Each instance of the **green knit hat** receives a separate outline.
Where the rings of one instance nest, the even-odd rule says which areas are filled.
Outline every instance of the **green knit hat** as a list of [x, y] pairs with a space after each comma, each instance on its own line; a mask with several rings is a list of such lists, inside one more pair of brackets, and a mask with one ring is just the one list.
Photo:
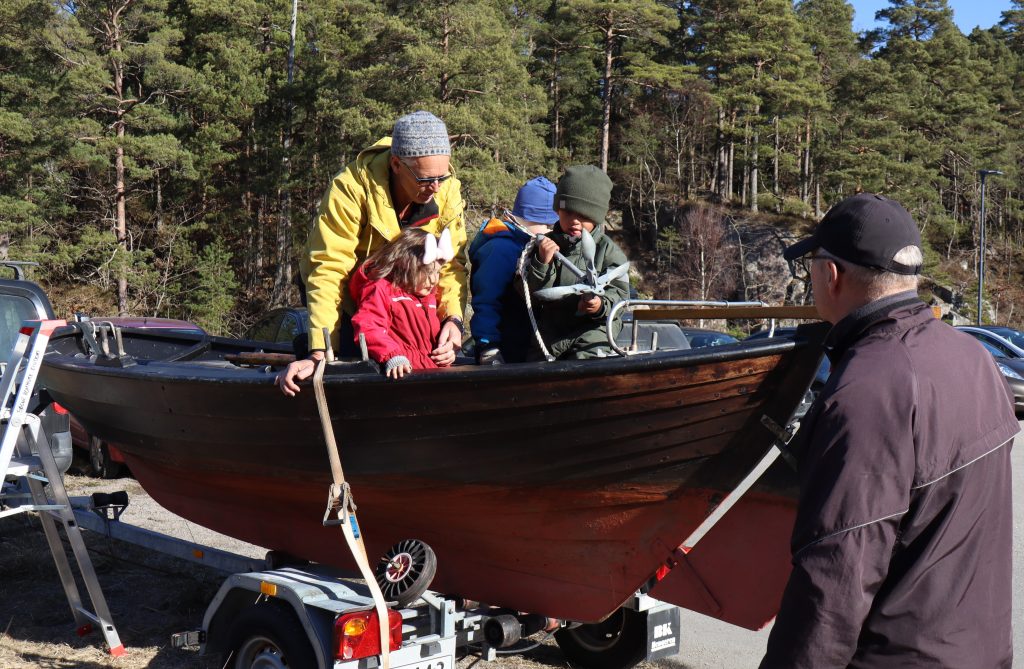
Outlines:
[[578, 213], [596, 224], [604, 223], [608, 211], [613, 184], [609, 177], [598, 167], [590, 165], [580, 165], [568, 168], [559, 180], [553, 206], [554, 210], [565, 209]]

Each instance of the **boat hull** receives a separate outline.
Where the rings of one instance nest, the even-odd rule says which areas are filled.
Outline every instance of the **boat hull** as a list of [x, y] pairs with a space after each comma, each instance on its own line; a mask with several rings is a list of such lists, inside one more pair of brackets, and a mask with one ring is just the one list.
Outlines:
[[[819, 356], [812, 346], [786, 341], [707, 352], [577, 363], [529, 364], [493, 368], [465, 367], [416, 374], [400, 382], [389, 382], [360, 364], [330, 367], [324, 381], [345, 475], [352, 488], [365, 541], [372, 557], [403, 539], [417, 538], [431, 545], [439, 560], [433, 589], [495, 605], [571, 620], [598, 621], [632, 596], [768, 450], [774, 436], [761, 424], [762, 415], [784, 425], [812, 378]], [[211, 529], [301, 558], [346, 568], [352, 567], [340, 530], [322, 526], [330, 478], [327, 455], [311, 386], [292, 399], [280, 395], [269, 370], [234, 370], [213, 363], [152, 363], [108, 369], [74, 356], [73, 345], [56, 341], [42, 373], [47, 389], [97, 436], [119, 445], [139, 483], [164, 507]]]

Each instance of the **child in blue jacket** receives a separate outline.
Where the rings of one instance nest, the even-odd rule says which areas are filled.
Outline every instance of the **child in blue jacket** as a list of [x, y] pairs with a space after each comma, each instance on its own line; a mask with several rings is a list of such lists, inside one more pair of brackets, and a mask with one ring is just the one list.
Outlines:
[[[505, 221], [493, 217], [483, 225], [470, 246], [472, 308], [471, 331], [477, 343], [477, 359], [480, 364], [492, 364], [525, 361], [534, 336], [524, 300], [515, 287], [517, 262], [530, 238]], [[512, 211], [518, 221], [534, 234], [547, 234], [559, 220], [553, 206], [556, 186], [542, 175], [528, 181], [519, 189]]]

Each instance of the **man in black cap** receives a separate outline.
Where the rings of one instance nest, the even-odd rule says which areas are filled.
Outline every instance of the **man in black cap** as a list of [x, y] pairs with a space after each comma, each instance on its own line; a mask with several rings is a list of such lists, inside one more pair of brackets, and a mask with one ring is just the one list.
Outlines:
[[976, 341], [933, 317], [915, 293], [922, 260], [920, 234], [908, 212], [894, 200], [863, 193], [840, 202], [828, 212], [811, 236], [785, 250], [787, 260], [808, 256], [815, 303], [822, 317], [835, 325], [825, 342], [833, 373], [805, 419], [794, 447], [799, 461], [800, 499], [791, 543], [793, 568], [761, 668], [1011, 667], [1012, 659], [1011, 616], [1012, 549], [1010, 444], [1019, 427], [1012, 410], [1012, 395], [988, 353]]

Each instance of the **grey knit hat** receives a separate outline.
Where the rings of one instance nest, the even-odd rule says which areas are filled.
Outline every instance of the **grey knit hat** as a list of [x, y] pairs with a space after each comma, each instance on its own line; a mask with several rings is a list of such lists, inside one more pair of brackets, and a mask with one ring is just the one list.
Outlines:
[[596, 224], [604, 223], [608, 211], [613, 184], [609, 177], [600, 168], [590, 165], [569, 167], [559, 180], [553, 206], [554, 210], [565, 209], [578, 213]]
[[451, 149], [447, 129], [443, 121], [427, 111], [417, 111], [401, 117], [395, 122], [392, 134], [391, 154], [401, 158], [440, 155], [451, 155]]

